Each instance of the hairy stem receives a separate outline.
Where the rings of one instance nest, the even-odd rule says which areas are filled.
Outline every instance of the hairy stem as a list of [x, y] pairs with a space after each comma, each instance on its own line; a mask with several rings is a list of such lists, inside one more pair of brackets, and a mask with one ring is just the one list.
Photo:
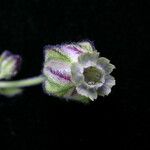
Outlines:
[[16, 81], [0, 81], [0, 88], [16, 88], [27, 87], [36, 85], [40, 84], [45, 80], [44, 76], [40, 75], [40, 76], [30, 78]]

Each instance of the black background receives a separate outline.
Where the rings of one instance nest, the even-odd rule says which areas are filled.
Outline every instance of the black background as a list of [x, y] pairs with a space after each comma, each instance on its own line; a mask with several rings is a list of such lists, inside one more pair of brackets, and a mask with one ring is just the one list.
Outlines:
[[41, 73], [43, 60], [43, 47], [47, 44], [58, 44], [66, 42], [74, 42], [88, 39], [94, 42], [96, 47], [101, 53], [101, 55], [110, 59], [117, 69], [113, 72], [113, 76], [115, 76], [117, 85], [113, 89], [111, 94], [106, 98], [101, 97], [89, 105], [85, 105], [73, 102], [68, 102], [46, 95], [43, 91], [41, 86], [27, 88], [22, 95], [10, 99], [0, 96], [0, 149], [17, 150], [29, 150], [64, 149], [62, 148], [77, 149], [85, 149], [89, 147], [91, 149], [108, 149], [133, 150], [140, 149], [144, 150], [150, 148], [149, 137], [150, 139], [150, 103], [146, 94], [148, 91], [148, 62], [146, 65], [146, 56], [148, 56], [149, 44], [147, 41], [149, 35], [146, 27], [149, 21], [148, 11], [149, 7], [149, 3], [133, 1], [128, 2], [124, 1], [100, 0], [94, 0], [90, 1], [82, 0], [72, 0], [68, 1], [58, 0], [49, 0], [45, 1], [39, 0], [6, 0], [0, 2], [0, 52], [6, 49], [19, 54], [23, 57], [23, 62], [21, 71], [15, 79], [19, 79], [28, 77], [35, 76]]

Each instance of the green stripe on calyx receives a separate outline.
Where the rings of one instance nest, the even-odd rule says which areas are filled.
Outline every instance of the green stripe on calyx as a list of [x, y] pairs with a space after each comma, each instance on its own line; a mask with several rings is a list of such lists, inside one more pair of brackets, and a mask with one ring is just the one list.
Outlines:
[[93, 48], [90, 42], [84, 41], [83, 42], [79, 42], [78, 45], [87, 52], [93, 53], [91, 52], [93, 52]]
[[71, 59], [67, 56], [60, 52], [56, 50], [47, 50], [46, 55], [46, 59], [45, 60], [47, 61], [52, 59], [57, 60], [61, 60], [65, 62], [70, 63], [71, 61]]
[[65, 96], [63, 95], [67, 94], [68, 91], [72, 88], [73, 88], [75, 87], [71, 84], [67, 84], [65, 85], [59, 84], [51, 80], [47, 80], [45, 83], [45, 89], [47, 93], [53, 94], [59, 96]]

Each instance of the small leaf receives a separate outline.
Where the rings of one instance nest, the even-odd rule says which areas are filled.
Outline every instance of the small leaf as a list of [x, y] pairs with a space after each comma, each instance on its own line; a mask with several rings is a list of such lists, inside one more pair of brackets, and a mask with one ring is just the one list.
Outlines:
[[16, 95], [21, 94], [23, 90], [19, 88], [7, 88], [5, 89], [1, 88], [0, 91], [0, 95], [3, 95], [8, 97], [12, 97]]

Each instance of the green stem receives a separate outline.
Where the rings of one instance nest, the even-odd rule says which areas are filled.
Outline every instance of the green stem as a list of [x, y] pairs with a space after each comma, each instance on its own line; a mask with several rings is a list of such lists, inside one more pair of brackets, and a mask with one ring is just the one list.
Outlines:
[[0, 88], [16, 88], [27, 87], [36, 85], [40, 84], [45, 80], [44, 76], [40, 75], [40, 76], [30, 78], [16, 81], [0, 81]]

